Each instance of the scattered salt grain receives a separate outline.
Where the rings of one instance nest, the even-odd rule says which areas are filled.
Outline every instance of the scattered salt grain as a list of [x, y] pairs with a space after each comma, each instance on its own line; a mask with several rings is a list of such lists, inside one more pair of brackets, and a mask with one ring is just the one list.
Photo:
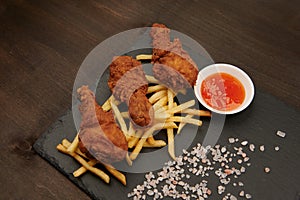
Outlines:
[[239, 196], [243, 197], [245, 194], [243, 190], [241, 192], [240, 190]]
[[220, 194], [224, 193], [225, 189], [225, 187], [220, 185], [218, 187], [218, 194]]
[[249, 194], [247, 194], [245, 195], [246, 199], [251, 199], [253, 197]]
[[150, 190], [148, 190], [147, 193], [149, 196], [153, 196], [154, 195], [154, 191]]
[[249, 147], [250, 151], [254, 152], [255, 148], [255, 145], [254, 144], [250, 144]]
[[286, 135], [286, 133], [282, 131], [278, 130], [276, 134], [280, 137], [284, 138]]
[[[150, 172], [145, 175], [145, 182], [141, 185], [137, 185], [132, 192], [128, 193], [128, 197], [134, 200], [146, 199], [150, 198], [157, 199], [162, 199], [165, 197], [169, 197], [175, 199], [183, 199], [190, 200], [194, 199], [203, 200], [207, 199], [212, 192], [208, 187], [208, 181], [204, 180], [194, 185], [190, 185], [189, 180], [191, 176], [210, 177], [212, 170], [219, 179], [220, 184], [217, 188], [217, 193], [221, 195], [227, 190], [225, 186], [231, 182], [231, 178], [235, 182], [231, 184], [235, 187], [238, 186], [243, 187], [245, 185], [241, 182], [237, 182], [242, 174], [246, 172], [246, 166], [249, 167], [251, 165], [250, 160], [246, 153], [247, 149], [242, 147], [249, 145], [247, 140], [240, 142], [240, 147], [238, 144], [239, 138], [228, 138], [228, 142], [231, 144], [235, 143], [235, 146], [223, 146], [219, 145], [203, 147], [201, 144], [197, 144], [191, 151], [183, 150], [183, 155], [176, 158], [176, 161], [168, 161], [162, 169], [161, 171], [156, 174]], [[238, 198], [228, 192], [222, 199], [227, 200], [235, 200]], [[247, 199], [253, 198], [250, 194], [247, 194], [242, 190], [236, 194]], [[251, 142], [248, 147], [250, 151], [255, 152], [255, 145]], [[277, 135], [281, 137], [285, 137], [285, 133], [278, 131]], [[265, 149], [265, 145], [260, 145], [259, 150], [263, 152]], [[265, 173], [269, 173], [271, 168], [265, 167], [264, 169]], [[232, 167], [233, 162], [237, 162], [239, 166]], [[279, 145], [273, 148], [277, 151], [279, 150]], [[219, 163], [220, 168], [217, 167]]]
[[228, 140], [230, 144], [234, 143], [235, 141], [235, 139], [233, 138], [229, 138]]
[[261, 152], [264, 152], [265, 150], [264, 144], [263, 146], [262, 144], [259, 148]]
[[268, 173], [270, 172], [270, 168], [269, 167], [265, 167], [264, 170], [267, 174]]
[[238, 184], [241, 188], [242, 187], [244, 186], [243, 182], [238, 182]]

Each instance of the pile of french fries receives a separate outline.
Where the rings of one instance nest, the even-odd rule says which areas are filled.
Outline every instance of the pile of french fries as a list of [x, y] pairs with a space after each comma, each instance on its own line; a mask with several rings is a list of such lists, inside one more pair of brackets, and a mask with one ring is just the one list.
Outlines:
[[100, 164], [105, 167], [106, 170], [117, 179], [124, 185], [126, 185], [126, 178], [124, 174], [117, 170], [112, 166], [108, 164], [100, 163], [96, 160], [94, 159], [90, 159], [83, 153], [82, 153], [78, 147], [79, 142], [78, 135], [78, 133], [71, 144], [67, 139], [63, 139], [60, 145], [59, 143], [56, 148], [61, 152], [71, 156], [81, 164], [82, 166], [73, 172], [73, 177], [78, 177], [89, 171], [100, 177], [104, 182], [109, 183], [110, 181], [110, 177], [107, 173], [100, 169], [95, 167], [96, 164]]
[[[170, 89], [159, 83], [159, 81], [152, 76], [146, 75], [147, 81], [152, 85], [148, 87], [147, 94], [150, 96], [148, 101], [152, 104], [154, 111], [154, 122], [152, 126], [147, 129], [136, 129], [130, 120], [129, 113], [127, 112], [121, 112], [118, 107], [120, 103], [111, 95], [102, 106], [103, 110], [107, 111], [112, 110], [117, 121], [127, 140], [129, 149], [133, 149], [131, 153], [127, 153], [126, 160], [130, 167], [141, 151], [143, 147], [157, 148], [166, 146], [168, 143], [168, 151], [171, 158], [175, 160], [174, 134], [179, 134], [183, 128], [187, 123], [199, 126], [203, 125], [201, 120], [193, 118], [195, 116], [199, 119], [199, 116], [206, 117], [210, 117], [211, 113], [208, 111], [194, 109], [192, 108], [195, 104], [195, 100], [191, 100], [178, 105], [174, 100], [177, 94]], [[89, 171], [100, 177], [104, 182], [109, 183], [110, 181], [110, 176], [105, 172], [100, 169], [95, 167], [96, 163], [102, 165], [106, 170], [108, 172], [116, 178], [124, 185], [126, 185], [126, 179], [125, 175], [110, 165], [100, 163], [94, 159], [90, 159], [78, 149], [79, 138], [77, 134], [72, 143], [65, 139], [61, 142], [62, 143], [57, 145], [57, 149], [61, 152], [70, 155], [83, 166], [73, 172], [74, 177], [78, 177], [88, 171]], [[162, 129], [166, 129], [167, 137], [167, 143], [163, 140], [156, 140], [153, 136], [154, 132]], [[151, 56], [140, 55], [139, 59], [151, 59]], [[177, 116], [176, 113], [180, 113], [186, 116]], [[180, 92], [185, 93], [185, 90]]]

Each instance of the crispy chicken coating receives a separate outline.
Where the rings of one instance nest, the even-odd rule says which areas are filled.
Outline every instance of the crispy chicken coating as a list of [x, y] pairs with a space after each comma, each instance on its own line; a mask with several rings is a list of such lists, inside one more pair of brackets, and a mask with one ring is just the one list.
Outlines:
[[116, 99], [126, 103], [128, 106], [129, 113], [132, 120], [136, 126], [144, 127], [151, 126], [154, 113], [152, 106], [146, 96], [148, 85], [142, 66], [140, 62], [128, 56], [119, 56], [114, 58], [114, 59], [110, 66], [110, 75], [108, 85], [112, 91], [114, 96]]
[[194, 86], [196, 82], [198, 73], [198, 68], [187, 52], [183, 50], [182, 45], [179, 39], [174, 39], [173, 43], [170, 40], [170, 30], [165, 25], [154, 23], [150, 33], [153, 40], [152, 44], [153, 46], [153, 50], [152, 63], [154, 64], [153, 69], [154, 76], [168, 87], [172, 88], [175, 91]]
[[123, 160], [125, 157], [128, 149], [128, 145], [124, 134], [116, 123], [114, 119], [112, 111], [107, 112], [103, 110], [101, 106], [99, 106], [95, 100], [95, 97], [92, 91], [87, 86], [83, 86], [77, 90], [81, 103], [79, 107], [81, 114], [82, 121], [81, 122], [79, 137], [80, 141], [79, 146], [80, 150], [88, 155], [93, 157], [98, 160], [104, 163], [108, 163], [117, 162]]

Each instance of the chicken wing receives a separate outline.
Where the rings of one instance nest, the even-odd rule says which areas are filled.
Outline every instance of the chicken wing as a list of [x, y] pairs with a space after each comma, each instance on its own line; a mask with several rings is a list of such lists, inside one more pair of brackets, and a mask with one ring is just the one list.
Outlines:
[[113, 93], [114, 97], [122, 102], [126, 102], [128, 106], [129, 113], [132, 120], [136, 126], [145, 127], [149, 126], [152, 124], [154, 112], [151, 104], [146, 96], [148, 85], [142, 66], [140, 62], [128, 56], [119, 56], [114, 58], [114, 59], [110, 66], [110, 75], [109, 79], [108, 84]]
[[154, 76], [168, 87], [172, 88], [174, 91], [194, 86], [196, 82], [198, 73], [198, 68], [187, 52], [183, 50], [182, 45], [179, 39], [174, 39], [173, 43], [170, 40], [170, 30], [165, 25], [154, 23], [150, 33], [153, 40], [152, 44], [153, 46], [153, 50], [152, 63], [154, 64], [153, 69]]
[[104, 163], [108, 163], [117, 162], [123, 160], [125, 157], [128, 149], [128, 145], [124, 134], [118, 126], [115, 121], [113, 116], [112, 111], [106, 112], [99, 106], [95, 100], [95, 97], [92, 91], [87, 86], [83, 86], [77, 90], [81, 103], [79, 107], [81, 114], [81, 121], [79, 138], [80, 140], [79, 146], [80, 150], [90, 156], [95, 158], [100, 161]]

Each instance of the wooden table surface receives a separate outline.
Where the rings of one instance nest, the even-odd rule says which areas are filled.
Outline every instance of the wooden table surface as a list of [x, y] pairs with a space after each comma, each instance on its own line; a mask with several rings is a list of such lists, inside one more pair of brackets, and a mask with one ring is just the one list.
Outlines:
[[300, 4], [299, 0], [247, 1], [181, 1], [141, 1], [51, 0], [47, 1], [33, 0], [13, 0], [9, 1], [0, 1], [0, 129], [1, 136], [0, 145], [0, 199], [88, 199], [90, 198], [48, 163], [38, 156], [32, 149], [32, 145], [43, 132], [61, 115], [71, 107], [71, 95], [73, 84], [77, 71], [86, 55], [98, 44], [110, 36], [129, 29], [148, 26], [155, 22], [163, 23], [176, 30], [186, 34], [200, 43], [210, 54], [216, 62], [223, 62], [235, 64], [245, 70], [253, 79], [257, 88], [273, 95], [298, 110], [300, 109], [299, 77], [300, 73], [300, 14], [299, 10]]

